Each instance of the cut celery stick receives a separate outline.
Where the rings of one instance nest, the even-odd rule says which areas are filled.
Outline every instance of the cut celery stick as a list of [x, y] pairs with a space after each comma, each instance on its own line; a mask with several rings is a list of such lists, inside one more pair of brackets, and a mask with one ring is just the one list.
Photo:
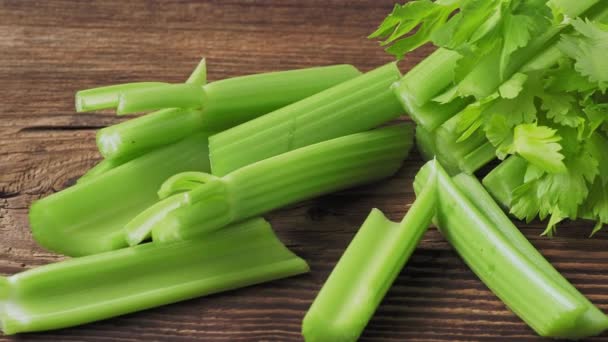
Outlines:
[[256, 75], [237, 77], [209, 83], [204, 88], [206, 99], [206, 104], [203, 110], [203, 114], [206, 130], [223, 130], [253, 119], [316, 94], [339, 84], [360, 76], [361, 72], [351, 65], [335, 65], [330, 66], [266, 73]]
[[[142, 220], [136, 225], [129, 224], [124, 235], [133, 237], [135, 233], [143, 240], [151, 230], [154, 241], [165, 242], [196, 237], [221, 228], [227, 224], [268, 212], [293, 203], [354, 186], [375, 181], [390, 176], [396, 172], [407, 155], [412, 144], [413, 136], [413, 127], [408, 124], [401, 124], [338, 138], [308, 146], [249, 165], [220, 178], [216, 177], [186, 193], [188, 203], [170, 212], [160, 219], [155, 211], [146, 211], [145, 216], [151, 218]], [[129, 238], [130, 243], [140, 242], [133, 238]]]
[[483, 184], [490, 194], [502, 205], [507, 208], [511, 206], [513, 195], [512, 197], [513, 190], [524, 183], [524, 178], [527, 168], [528, 163], [523, 158], [513, 155], [502, 162], [483, 178]]
[[391, 285], [397, 277], [428, 228], [435, 213], [437, 192], [436, 183], [431, 179], [400, 223], [390, 221], [378, 209], [373, 209], [340, 259], [312, 304], [302, 323], [302, 334], [307, 342], [342, 341], [356, 341], [373, 315]]
[[462, 57], [458, 52], [441, 48], [434, 52], [419, 63], [407, 73], [403, 77], [399, 82], [396, 92], [405, 109], [409, 112], [411, 108], [420, 107], [424, 106], [440, 93], [453, 85], [454, 77], [454, 72], [458, 62]]
[[307, 263], [292, 253], [277, 239], [268, 223], [262, 219], [258, 218], [235, 225], [208, 236], [203, 240], [191, 240], [169, 245], [148, 244], [65, 261], [36, 268], [5, 278], [0, 276], [0, 326], [5, 334], [48, 330], [74, 326], [201, 296], [304, 273], [308, 271]]
[[[483, 191], [479, 185], [470, 186], [474, 179], [461, 176], [456, 182], [437, 164], [437, 174], [439, 206], [437, 210], [436, 222], [441, 232], [480, 279], [512, 310], [540, 335], [548, 337], [577, 339], [598, 334], [608, 327], [608, 318], [594, 307], [564, 279], [555, 271], [546, 269], [551, 266], [540, 260], [540, 254], [534, 254], [532, 246], [520, 245], [525, 237], [519, 236], [513, 224], [505, 225], [508, 220], [499, 208], [483, 202], [488, 200], [489, 194], [479, 195]], [[420, 192], [431, 177], [432, 167], [427, 165], [418, 174], [414, 184], [416, 191]], [[483, 213], [491, 210], [491, 214]]]
[[457, 142], [460, 135], [456, 133], [456, 127], [459, 117], [455, 116], [442, 125], [433, 132], [429, 132], [421, 126], [416, 126], [416, 138], [418, 148], [422, 151], [422, 156], [427, 160], [435, 158], [441, 163], [450, 174], [456, 174], [462, 172], [472, 174], [488, 163], [496, 158], [495, 149], [487, 140], [481, 131], [476, 132], [469, 138], [461, 142]]
[[[205, 104], [202, 110], [164, 109], [100, 130], [97, 135], [97, 145], [102, 155], [108, 159], [122, 158], [140, 154], [144, 151], [171, 143], [200, 130], [222, 130], [254, 118], [310, 96], [335, 85], [360, 75], [359, 71], [351, 65], [330, 66], [244, 76], [219, 81], [207, 84], [202, 89]], [[147, 97], [142, 92], [139, 104], [150, 107], [146, 101]], [[170, 96], [166, 101], [173, 101]]]
[[[76, 100], [76, 111], [81, 112], [92, 111], [102, 109], [109, 109], [118, 108], [121, 96], [126, 92], [139, 92], [148, 89], [162, 87], [171, 85], [163, 82], [139, 82], [137, 83], [131, 83], [121, 84], [78, 91], [75, 96]], [[190, 84], [196, 84], [202, 87], [206, 82], [206, 61], [203, 57], [186, 82]]]
[[288, 106], [210, 137], [210, 157], [213, 174], [221, 176], [246, 165], [302, 147], [326, 140], [362, 131], [376, 127], [399, 116], [404, 111], [391, 90], [391, 85], [400, 78], [400, 73], [394, 62], [390, 63], [358, 77]]
[[41, 245], [50, 250], [72, 256], [88, 255], [127, 246], [122, 229], [124, 225], [146, 208], [158, 201], [156, 191], [167, 178], [176, 173], [187, 171], [209, 171], [209, 165], [207, 147], [207, 133], [200, 133], [181, 141], [146, 154], [111, 170], [93, 179], [66, 189], [35, 202], [30, 209], [30, 223], [34, 237]]
[[167, 145], [202, 130], [203, 122], [201, 110], [169, 108], [152, 113], [98, 130], [96, 139], [99, 152], [104, 158], [115, 160], [127, 159], [141, 155], [150, 150]]
[[396, 90], [396, 94], [402, 102], [407, 113], [418, 125], [431, 132], [447, 121], [457, 113], [464, 109], [470, 101], [467, 99], [461, 98], [457, 98], [446, 104], [442, 104], [432, 101], [420, 107], [415, 106], [411, 104], [406, 105], [402, 97], [403, 94], [397, 86]]
[[159, 82], [138, 82], [134, 83], [130, 83], [101, 87], [79, 91], [76, 93], [75, 100], [76, 112], [85, 112], [103, 109], [116, 108], [118, 105], [120, 96], [122, 92], [138, 89], [149, 89], [161, 86], [167, 85], [167, 83]]
[[117, 115], [122, 115], [164, 108], [201, 109], [206, 101], [204, 93], [200, 85], [184, 83], [185, 84], [169, 84], [151, 88], [127, 90], [121, 93], [116, 111]]

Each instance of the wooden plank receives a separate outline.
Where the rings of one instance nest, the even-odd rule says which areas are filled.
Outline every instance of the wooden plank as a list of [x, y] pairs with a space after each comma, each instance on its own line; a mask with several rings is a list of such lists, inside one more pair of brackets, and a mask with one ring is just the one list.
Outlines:
[[[210, 80], [266, 71], [350, 62], [365, 71], [392, 60], [377, 44], [364, 38], [392, 7], [394, 0], [231, 1], [34, 1], [0, 0], [0, 81], [3, 93], [0, 113], [0, 273], [8, 274], [62, 259], [34, 244], [28, 229], [27, 208], [33, 200], [65, 188], [99, 159], [94, 143], [95, 129], [121, 121], [112, 115], [74, 114], [73, 93], [78, 89], [111, 83], [156, 79], [175, 82], [184, 79], [201, 55], [208, 56]], [[372, 207], [378, 207], [394, 219], [400, 219], [413, 199], [412, 180], [422, 161], [415, 153], [394, 179], [324, 197], [269, 214], [269, 218], [284, 242], [312, 264], [311, 274], [154, 309], [80, 327], [21, 337], [27, 340], [133, 341], [138, 340], [276, 341], [301, 341], [299, 330], [302, 317], [336, 261]], [[508, 339], [536, 340], [535, 335], [479, 282], [436, 231], [429, 231], [366, 330], [362, 341], [443, 340], [479, 341]], [[583, 223], [565, 223], [553, 241], [538, 236], [543, 227], [536, 223], [519, 226], [564, 275], [603, 309], [608, 311], [608, 235], [602, 232], [594, 239], [585, 238], [592, 227]], [[404, 72], [431, 51], [426, 47], [401, 63]]]

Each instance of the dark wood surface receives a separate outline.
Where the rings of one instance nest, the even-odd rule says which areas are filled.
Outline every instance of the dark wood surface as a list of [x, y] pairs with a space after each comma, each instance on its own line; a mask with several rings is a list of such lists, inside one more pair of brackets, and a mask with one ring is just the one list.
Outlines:
[[[365, 71], [391, 60], [377, 44], [364, 38], [391, 8], [394, 0], [216, 1], [40, 1], [0, 0], [0, 273], [9, 274], [63, 259], [37, 246], [30, 235], [26, 213], [31, 201], [65, 188], [100, 158], [94, 146], [95, 129], [120, 121], [110, 114], [75, 114], [72, 96], [77, 89], [121, 82], [154, 79], [177, 82], [184, 80], [201, 56], [208, 57], [210, 80], [266, 71], [350, 62]], [[158, 308], [79, 327], [40, 334], [20, 335], [17, 340], [113, 340], [300, 341], [300, 325], [304, 314], [338, 258], [372, 207], [379, 207], [392, 219], [400, 219], [413, 199], [412, 178], [422, 162], [415, 152], [394, 179], [310, 201], [267, 215], [282, 239], [291, 249], [310, 262], [312, 272], [305, 275]], [[396, 282], [361, 338], [367, 341], [434, 340], [533, 340], [538, 338], [473, 275], [436, 230], [429, 231]], [[554, 240], [539, 237], [541, 224], [518, 225], [552, 263], [597, 305], [608, 312], [608, 234], [602, 233], [590, 240], [586, 237], [592, 227], [586, 223], [565, 223]], [[424, 48], [402, 63], [404, 72], [431, 51]]]

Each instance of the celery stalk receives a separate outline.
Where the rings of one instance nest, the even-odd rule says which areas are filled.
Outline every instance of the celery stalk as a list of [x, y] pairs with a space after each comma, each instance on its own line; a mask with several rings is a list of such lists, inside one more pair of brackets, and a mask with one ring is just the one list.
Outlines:
[[93, 111], [102, 109], [115, 108], [118, 106], [121, 94], [126, 91], [149, 89], [165, 85], [168, 83], [158, 82], [136, 82], [134, 83], [130, 83], [101, 87], [79, 91], [76, 93], [75, 102], [76, 112], [82, 112]]
[[513, 155], [502, 162], [484, 177], [483, 184], [487, 190], [499, 203], [505, 207], [509, 207], [512, 202], [512, 194], [514, 189], [524, 183], [524, 178], [527, 168], [528, 163], [523, 158]]
[[450, 174], [456, 174], [460, 172], [465, 172], [471, 174], [475, 172], [488, 163], [496, 158], [495, 149], [487, 140], [481, 131], [476, 132], [468, 139], [458, 142], [459, 135], [456, 132], [456, 125], [458, 121], [458, 115], [443, 124], [433, 132], [427, 131], [423, 126], [416, 126], [416, 138], [418, 148], [422, 151], [422, 155], [427, 161], [435, 157], [441, 163]]
[[104, 158], [114, 160], [128, 159], [135, 156], [141, 155], [147, 151], [169, 144], [202, 130], [203, 122], [202, 114], [200, 110], [189, 109], [169, 108], [144, 115], [135, 119], [128, 120], [121, 123], [104, 128], [98, 131], [96, 140], [99, 152]]
[[5, 278], [0, 276], [0, 326], [5, 334], [56, 329], [82, 324], [210, 294], [304, 273], [308, 271], [307, 263], [292, 253], [277, 239], [268, 223], [259, 218], [235, 225], [200, 240], [190, 240], [168, 245], [148, 244], [65, 261], [36, 268]]
[[399, 82], [396, 88], [396, 92], [404, 107], [409, 113], [413, 107], [422, 107], [443, 91], [453, 84], [455, 70], [458, 62], [462, 57], [459, 53], [448, 49], [439, 48], [419, 63], [407, 73], [403, 77]]
[[302, 333], [306, 341], [325, 341], [344, 342], [357, 340], [391, 285], [397, 277], [428, 228], [435, 213], [436, 201], [436, 182], [431, 179], [400, 223], [390, 221], [378, 209], [373, 209], [340, 259], [312, 304], [302, 323]]
[[[459, 59], [462, 58], [458, 54], [450, 55], [441, 48], [421, 62], [405, 76], [403, 81], [395, 89], [396, 94], [412, 119], [429, 131], [433, 131], [437, 127], [458, 113], [463, 107], [472, 102], [471, 98], [457, 98], [446, 104], [439, 104], [431, 102], [433, 98], [447, 92], [461, 92], [467, 94], [472, 94], [478, 99], [483, 98], [495, 92], [497, 88], [519, 70], [523, 72], [540, 68], [545, 68], [556, 63], [562, 54], [556, 47], [559, 34], [571, 28], [567, 25], [559, 25], [554, 26], [542, 35], [534, 39], [525, 47], [515, 53], [505, 72], [502, 76], [498, 67], [500, 59], [498, 52], [489, 55], [478, 63], [465, 77], [459, 84], [449, 87]], [[595, 0], [584, 0], [574, 3], [562, 2], [560, 8], [572, 17], [580, 16], [586, 14], [594, 20], [605, 20], [608, 8], [605, 3]]]
[[29, 213], [31, 226], [34, 238], [43, 246], [51, 250], [72, 256], [87, 255], [127, 246], [122, 231], [123, 226], [144, 209], [157, 202], [156, 192], [165, 179], [175, 173], [194, 170], [201, 171], [209, 171], [207, 147], [207, 133], [200, 133], [181, 141], [153, 151], [91, 179], [37, 201], [32, 206]]
[[[540, 335], [548, 337], [577, 339], [598, 334], [608, 327], [608, 318], [590, 303], [551, 267], [531, 245], [524, 243], [525, 239], [509, 221], [503, 212], [495, 205], [490, 204], [489, 197], [479, 184], [472, 185], [477, 180], [463, 175], [453, 180], [441, 167], [437, 167], [437, 174], [439, 206], [437, 210], [436, 220], [440, 231], [482, 281], [512, 310]], [[415, 181], [415, 189], [419, 193], [431, 177], [431, 167], [427, 165], [418, 174]]]
[[376, 127], [399, 116], [404, 111], [391, 91], [391, 85], [400, 78], [400, 73], [395, 63], [390, 63], [358, 77], [288, 106], [210, 137], [210, 157], [213, 174], [221, 176], [242, 167], [298, 148], [345, 135], [359, 132]]
[[206, 100], [200, 85], [184, 83], [185, 84], [169, 84], [151, 88], [130, 90], [122, 93], [116, 110], [117, 115], [122, 115], [164, 108], [173, 108], [196, 109], [202, 108]]
[[[413, 127], [408, 124], [401, 124], [338, 138], [308, 146], [249, 165], [222, 177], [209, 176], [207, 181], [185, 193], [186, 203], [165, 214], [155, 211], [144, 211], [144, 218], [135, 217], [139, 224], [128, 224], [125, 234], [130, 243], [138, 243], [152, 232], [152, 236], [155, 241], [166, 242], [196, 237], [221, 228], [230, 223], [268, 212], [293, 203], [357, 185], [374, 181], [390, 176], [396, 172], [407, 155], [413, 141]], [[184, 176], [190, 178], [191, 173]]]
[[[113, 108], [119, 107], [121, 96], [126, 92], [137, 92], [169, 85], [168, 83], [158, 82], [140, 82], [138, 83], [129, 83], [90, 89], [77, 92], [75, 97], [76, 101], [76, 108], [77, 112], [82, 112]], [[190, 84], [196, 84], [201, 86], [206, 83], [206, 61], [203, 57], [186, 82]]]
[[[165, 105], [169, 107], [181, 106], [198, 107], [196, 100], [201, 102], [203, 108], [199, 110], [195, 108], [185, 109], [170, 108], [158, 111], [100, 130], [97, 135], [97, 145], [102, 155], [108, 159], [120, 158], [131, 155], [176, 141], [197, 131], [204, 130], [219, 131], [249, 120], [310, 96], [335, 85], [361, 75], [359, 71], [351, 65], [332, 66], [259, 74], [232, 78], [206, 84], [196, 93], [192, 91], [187, 99], [177, 99], [169, 93], [163, 94], [163, 89], [177, 89], [175, 85], [135, 92], [125, 97], [123, 106], [134, 105], [136, 109], [151, 109]], [[192, 85], [180, 85], [192, 89]]]
[[203, 111], [203, 116], [205, 123], [205, 128], [211, 130], [224, 130], [314, 95], [320, 92], [360, 76], [361, 72], [351, 65], [335, 65], [331, 66], [268, 73], [232, 78], [207, 84], [204, 88], [207, 103]]

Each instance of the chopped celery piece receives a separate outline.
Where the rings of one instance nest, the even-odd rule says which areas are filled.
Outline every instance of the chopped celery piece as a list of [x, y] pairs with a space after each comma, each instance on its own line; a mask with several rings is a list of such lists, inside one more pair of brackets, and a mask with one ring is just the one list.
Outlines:
[[[413, 142], [413, 126], [408, 124], [401, 124], [333, 139], [305, 147], [264, 160], [239, 169], [223, 177], [206, 176], [207, 180], [199, 185], [192, 183], [192, 190], [175, 196], [184, 196], [186, 202], [173, 210], [164, 210], [168, 207], [162, 204], [159, 210], [147, 210], [133, 220], [136, 224], [129, 223], [124, 233], [131, 244], [140, 242], [152, 233], [153, 241], [166, 242], [196, 237], [221, 228], [230, 223], [268, 212], [293, 203], [350, 187], [378, 180], [390, 176], [396, 172], [407, 155]], [[179, 184], [175, 176], [170, 182], [174, 184]], [[191, 180], [192, 173], [183, 176]], [[168, 195], [173, 191], [162, 191]], [[174, 202], [166, 204], [171, 207]]]
[[29, 215], [33, 236], [41, 245], [50, 250], [72, 256], [78, 256], [92, 254], [127, 246], [121, 228], [144, 209], [157, 202], [158, 198], [156, 192], [163, 182], [173, 174], [186, 171], [209, 171], [209, 165], [207, 147], [207, 133], [200, 133], [186, 139], [148, 153], [100, 175], [88, 181], [83, 182], [37, 201], [31, 206]]
[[403, 77], [399, 82], [396, 91], [405, 109], [409, 112], [411, 107], [422, 107], [453, 84], [454, 78], [454, 73], [458, 62], [462, 57], [458, 52], [446, 49], [440, 48], [434, 52], [419, 63], [407, 73]]
[[[222, 130], [249, 120], [310, 96], [361, 74], [357, 69], [350, 65], [330, 66], [268, 73], [231, 78], [203, 85], [201, 94], [204, 104], [202, 110], [169, 108], [161, 110], [99, 130], [97, 137], [97, 145], [102, 155], [109, 160], [135, 155], [144, 151], [171, 143], [200, 130]], [[156, 94], [154, 100], [149, 98], [145, 92], [139, 92], [136, 104], [150, 108], [149, 104], [162, 98], [164, 94]], [[173, 101], [173, 97], [167, 97], [165, 101]], [[174, 106], [178, 103], [166, 103]]]
[[404, 111], [391, 90], [391, 85], [400, 78], [400, 73], [395, 63], [391, 63], [288, 106], [210, 137], [210, 157], [213, 175], [221, 176], [246, 165], [302, 147], [326, 140], [362, 131], [376, 127], [399, 116]]
[[[77, 112], [81, 112], [92, 111], [102, 109], [110, 109], [120, 107], [121, 98], [124, 93], [139, 92], [156, 88], [162, 88], [166, 86], [170, 86], [170, 84], [162, 82], [136, 82], [89, 89], [76, 92], [76, 108]], [[201, 86], [206, 83], [206, 61], [203, 57], [186, 82], [187, 83]]]
[[477, 131], [470, 137], [463, 141], [458, 142], [459, 134], [455, 131], [459, 116], [456, 116], [446, 122], [434, 131], [430, 132], [421, 126], [416, 126], [416, 138], [418, 148], [422, 151], [423, 157], [428, 160], [436, 157], [450, 174], [455, 174], [461, 172], [472, 174], [488, 163], [496, 158], [495, 148], [488, 142], [483, 132]]
[[512, 203], [514, 189], [523, 184], [528, 164], [523, 158], [516, 156], [511, 156], [503, 161], [484, 177], [483, 184], [487, 190], [499, 203], [505, 207], [510, 207]]
[[397, 277], [428, 228], [435, 213], [436, 203], [436, 182], [431, 179], [400, 223], [390, 221], [378, 209], [373, 209], [340, 259], [314, 301], [302, 322], [302, 334], [307, 342], [342, 341], [356, 341], [369, 321], [391, 285]]
[[48, 330], [74, 326], [201, 296], [304, 273], [309, 270], [306, 262], [292, 253], [277, 239], [268, 223], [260, 218], [237, 224], [199, 240], [190, 240], [168, 245], [148, 244], [65, 261], [36, 268], [6, 278], [0, 276], [0, 326], [5, 334]]
[[232, 78], [214, 82], [207, 84], [204, 88], [206, 99], [206, 104], [203, 110], [203, 115], [206, 129], [213, 130], [223, 130], [253, 119], [316, 94], [339, 84], [360, 76], [361, 72], [351, 65], [334, 65], [330, 66], [266, 73]]
[[76, 93], [75, 100], [76, 112], [85, 112], [103, 109], [116, 108], [118, 105], [121, 94], [126, 91], [131, 91], [136, 89], [140, 90], [149, 89], [161, 86], [167, 85], [167, 83], [159, 82], [138, 82], [134, 83], [130, 83], [101, 87], [79, 91]]
[[106, 159], [118, 160], [140, 155], [150, 150], [172, 143], [201, 130], [203, 125], [202, 113], [200, 110], [190, 109], [169, 108], [151, 113], [104, 128], [98, 131], [96, 140], [99, 152]]
[[395, 88], [397, 96], [401, 99], [405, 109], [408, 114], [418, 125], [431, 132], [454, 116], [454, 114], [459, 112], [466, 107], [469, 102], [467, 99], [457, 98], [448, 103], [444, 104], [434, 102], [430, 102], [420, 107], [415, 106], [411, 104], [406, 106], [404, 100], [399, 96], [403, 96], [398, 87]]
[[200, 85], [184, 83], [185, 84], [169, 84], [157, 87], [142, 89], [136, 89], [122, 92], [115, 112], [120, 115], [135, 113], [164, 108], [177, 108], [198, 109], [203, 107], [205, 100], [204, 93]]
[[[608, 327], [608, 318], [596, 308], [543, 259], [517, 230], [500, 209], [489, 200], [489, 196], [474, 178], [463, 175], [452, 178], [437, 163], [438, 203], [436, 222], [441, 232], [473, 271], [502, 301], [540, 335], [548, 337], [578, 339], [599, 334]], [[421, 191], [432, 176], [432, 165], [426, 165], [417, 175], [414, 186], [417, 192]]]

